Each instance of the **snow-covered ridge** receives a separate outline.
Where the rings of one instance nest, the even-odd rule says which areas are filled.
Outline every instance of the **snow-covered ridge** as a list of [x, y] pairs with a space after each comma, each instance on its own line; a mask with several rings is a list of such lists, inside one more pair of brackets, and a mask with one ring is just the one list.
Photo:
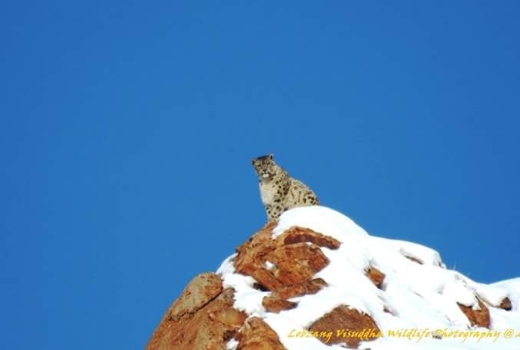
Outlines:
[[[373, 350], [380, 349], [520, 349], [520, 314], [519, 310], [520, 278], [488, 285], [475, 282], [457, 271], [446, 269], [437, 251], [418, 244], [370, 236], [367, 232], [341, 213], [325, 207], [314, 206], [291, 209], [283, 214], [272, 236], [276, 237], [292, 226], [306, 227], [325, 235], [331, 236], [342, 243], [337, 251], [322, 247], [322, 251], [330, 261], [329, 265], [316, 274], [314, 278], [323, 278], [329, 285], [315, 294], [292, 298], [299, 305], [294, 309], [276, 313], [266, 312], [262, 305], [262, 298], [270, 293], [253, 289], [254, 279], [234, 272], [233, 255], [225, 260], [217, 272], [222, 275], [225, 287], [235, 288], [235, 308], [264, 319], [278, 334], [283, 345], [289, 349], [344, 349], [338, 345], [326, 345], [304, 330], [324, 314], [341, 305], [347, 305], [371, 316], [382, 331], [383, 338], [363, 344]], [[480, 307], [476, 295], [489, 306], [491, 322], [489, 328], [474, 328], [456, 303], [476, 309]], [[369, 265], [375, 267], [386, 275], [380, 290], [364, 274]], [[506, 296], [511, 302], [513, 310], [507, 311], [490, 305], [498, 306]], [[506, 329], [513, 329], [515, 337], [507, 338]], [[236, 344], [229, 343], [229, 348], [233, 349]], [[476, 336], [487, 334], [480, 339]]]

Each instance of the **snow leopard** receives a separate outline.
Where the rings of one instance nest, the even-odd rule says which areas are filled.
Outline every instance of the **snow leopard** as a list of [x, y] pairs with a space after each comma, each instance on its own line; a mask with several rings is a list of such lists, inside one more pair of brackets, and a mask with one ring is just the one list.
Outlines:
[[268, 222], [277, 221], [282, 213], [287, 210], [296, 207], [304, 206], [319, 205], [319, 201], [316, 195], [310, 188], [300, 181], [292, 177], [281, 167], [275, 162], [273, 154], [269, 154], [252, 159], [252, 164], [259, 179], [259, 186], [261, 198], [265, 208]]

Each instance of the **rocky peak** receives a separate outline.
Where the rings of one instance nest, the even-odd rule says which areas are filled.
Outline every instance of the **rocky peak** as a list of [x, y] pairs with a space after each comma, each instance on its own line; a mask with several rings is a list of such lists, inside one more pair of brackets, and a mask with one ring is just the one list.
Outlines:
[[[322, 207], [295, 208], [283, 214], [279, 222], [266, 225], [236, 249], [236, 253], [224, 261], [217, 273], [204, 273], [195, 277], [165, 314], [147, 346], [147, 350], [200, 349], [232, 349], [245, 350], [268, 349], [315, 349], [358, 348], [393, 349], [404, 346], [455, 349], [460, 340], [446, 332], [457, 330], [461, 331], [500, 332], [507, 326], [520, 330], [520, 314], [518, 307], [520, 284], [485, 285], [475, 282], [455, 271], [446, 269], [438, 253], [426, 247], [411, 243], [370, 236], [352, 221], [338, 212]], [[400, 337], [391, 332], [421, 330], [424, 340], [410, 339], [412, 335]], [[501, 345], [514, 349], [520, 344], [520, 336]]]

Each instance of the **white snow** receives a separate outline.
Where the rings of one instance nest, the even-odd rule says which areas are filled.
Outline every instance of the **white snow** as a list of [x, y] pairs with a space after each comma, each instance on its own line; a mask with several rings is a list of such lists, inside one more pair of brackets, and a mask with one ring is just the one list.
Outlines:
[[[383, 337], [371, 342], [362, 343], [359, 349], [368, 348], [375, 350], [414, 349], [509, 349], [520, 350], [520, 278], [513, 279], [488, 285], [475, 282], [456, 271], [446, 269], [438, 252], [419, 244], [370, 236], [367, 232], [341, 213], [325, 207], [314, 206], [291, 209], [283, 214], [273, 232], [273, 239], [292, 226], [306, 227], [320, 233], [334, 237], [342, 243], [338, 250], [321, 248], [331, 263], [314, 276], [323, 278], [329, 285], [315, 294], [289, 299], [298, 303], [297, 308], [277, 313], [266, 312], [262, 305], [262, 297], [271, 294], [253, 288], [254, 278], [235, 273], [233, 265], [234, 254], [225, 260], [217, 272], [222, 275], [225, 287], [232, 287], [236, 290], [234, 307], [264, 319], [276, 332], [285, 347], [290, 350], [345, 349], [339, 345], [327, 346], [306, 330], [313, 322], [339, 305], [345, 305], [371, 315], [382, 331]], [[511, 312], [489, 306], [492, 322], [490, 329], [472, 327], [456, 303], [478, 309], [475, 293], [484, 301], [497, 306], [505, 296], [511, 300], [513, 307]], [[381, 270], [386, 275], [381, 291], [364, 274], [369, 265]], [[237, 342], [228, 342], [228, 349], [236, 349]], [[271, 268], [273, 263], [267, 262], [266, 267]], [[327, 339], [325, 333], [317, 336]], [[438, 339], [432, 335], [443, 337]]]

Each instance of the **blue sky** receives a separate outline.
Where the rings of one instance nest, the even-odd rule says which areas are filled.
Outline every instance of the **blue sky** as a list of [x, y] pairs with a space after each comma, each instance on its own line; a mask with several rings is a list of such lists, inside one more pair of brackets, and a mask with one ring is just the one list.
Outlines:
[[67, 1], [6, 1], [0, 12], [1, 61], [0, 196], [0, 243], [2, 348], [9, 349], [100, 349], [142, 349], [169, 305], [196, 274], [216, 270], [222, 261], [264, 223], [265, 218], [250, 158], [271, 152], [290, 173], [310, 185], [325, 205], [345, 213], [374, 235], [417, 242], [438, 250], [447, 265], [478, 281], [487, 283], [518, 276], [520, 171], [518, 165], [520, 114], [520, 2], [508, 1], [362, 2], [165, 1], [161, 2], [91, 1], [83, 4]]

